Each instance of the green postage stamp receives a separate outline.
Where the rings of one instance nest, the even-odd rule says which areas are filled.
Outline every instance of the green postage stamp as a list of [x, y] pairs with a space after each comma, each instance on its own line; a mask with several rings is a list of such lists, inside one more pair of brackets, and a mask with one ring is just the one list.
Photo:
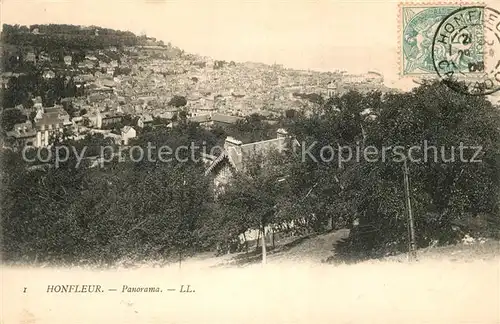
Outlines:
[[462, 7], [458, 4], [414, 3], [402, 3], [399, 7], [399, 11], [400, 47], [400, 74], [403, 76], [435, 74], [435, 70], [432, 55], [432, 51], [433, 41], [438, 27], [445, 18], [453, 12]]

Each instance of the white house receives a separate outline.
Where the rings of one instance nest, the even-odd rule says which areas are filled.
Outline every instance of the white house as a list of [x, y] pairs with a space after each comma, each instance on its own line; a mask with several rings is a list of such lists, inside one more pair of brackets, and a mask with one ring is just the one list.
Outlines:
[[129, 126], [124, 126], [121, 131], [122, 143], [124, 145], [128, 145], [129, 139], [134, 138], [137, 136], [136, 131], [133, 127]]

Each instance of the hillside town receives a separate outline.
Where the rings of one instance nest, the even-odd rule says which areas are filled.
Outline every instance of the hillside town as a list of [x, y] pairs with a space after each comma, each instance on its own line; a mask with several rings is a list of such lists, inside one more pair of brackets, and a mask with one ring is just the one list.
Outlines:
[[[136, 130], [155, 125], [172, 126], [181, 114], [191, 121], [207, 126], [214, 123], [234, 123], [242, 117], [257, 114], [272, 122], [288, 110], [300, 111], [306, 114], [323, 101], [334, 95], [353, 89], [364, 91], [376, 90], [387, 91], [382, 74], [371, 71], [361, 75], [350, 75], [342, 71], [324, 73], [289, 69], [277, 64], [271, 65], [248, 62], [227, 62], [185, 53], [177, 48], [148, 36], [142, 45], [117, 47], [111, 46], [99, 50], [69, 51], [56, 56], [39, 49], [27, 47], [15, 52], [13, 59], [18, 65], [26, 64], [42, 72], [42, 79], [48, 83], [61, 78], [61, 86], [75, 89], [69, 96], [55, 98], [51, 106], [39, 97], [30, 98], [30, 102], [3, 109], [18, 109], [27, 117], [25, 122], [16, 124], [7, 132], [8, 142], [16, 146], [31, 145], [38, 147], [47, 146], [53, 133], [69, 128], [77, 139], [86, 134], [98, 132], [112, 138], [118, 144], [127, 143]], [[2, 75], [2, 89], [7, 92], [12, 84], [9, 80], [21, 76], [27, 72], [4, 71]], [[38, 27], [24, 31], [34, 37], [43, 37]], [[112, 131], [115, 125], [121, 125], [121, 129]], [[95, 29], [95, 37], [99, 37], [99, 30]], [[130, 122], [122, 124], [125, 117]], [[66, 107], [71, 107], [70, 115]]]
[[6, 323], [277, 323], [403, 323], [500, 323], [500, 50], [500, 8], [457, 2], [210, 0], [194, 1], [0, 0], [2, 24], [0, 31], [0, 253], [2, 276], [1, 324]]

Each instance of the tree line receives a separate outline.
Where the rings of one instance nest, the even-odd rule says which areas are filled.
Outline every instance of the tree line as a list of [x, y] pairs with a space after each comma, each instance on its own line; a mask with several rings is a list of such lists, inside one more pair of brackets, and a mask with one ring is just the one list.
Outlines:
[[[97, 27], [91, 27], [83, 28], [80, 26], [59, 24], [35, 25], [29, 27], [25, 26], [4, 24], [1, 37], [4, 44], [14, 44], [20, 46], [30, 46], [40, 48], [52, 49], [67, 48], [77, 50], [85, 49], [88, 50], [103, 49], [112, 46], [117, 46], [115, 47], [142, 45], [146, 44], [146, 37], [140, 37], [128, 31], [121, 31]], [[38, 29], [39, 34], [34, 34], [33, 29]]]

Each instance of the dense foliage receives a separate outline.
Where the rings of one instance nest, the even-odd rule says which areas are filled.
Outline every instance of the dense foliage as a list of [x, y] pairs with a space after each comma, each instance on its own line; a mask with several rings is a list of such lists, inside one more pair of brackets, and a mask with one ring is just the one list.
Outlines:
[[40, 70], [33, 68], [33, 70], [29, 73], [9, 78], [6, 89], [4, 89], [4, 95], [2, 96], [1, 107], [8, 108], [12, 108], [21, 105], [25, 108], [33, 108], [33, 98], [40, 97], [44, 106], [49, 107], [55, 104], [61, 104], [61, 98], [78, 97], [84, 95], [83, 90], [78, 90], [73, 77], [67, 79], [62, 75], [57, 74], [54, 78], [48, 79], [44, 79]]
[[[27, 26], [13, 25], [4, 24], [2, 32], [2, 41], [7, 44], [13, 44], [25, 46], [31, 46], [44, 49], [51, 50], [67, 49], [71, 50], [82, 49], [100, 49], [112, 46], [128, 46], [139, 45], [146, 42], [145, 37], [141, 38], [128, 31], [120, 31], [98, 27], [86, 27], [71, 25], [56, 24], [42, 25], [32, 25], [28, 28]], [[37, 34], [33, 33], [35, 29], [39, 30]]]
[[[101, 168], [74, 167], [77, 162], [74, 156], [66, 162], [60, 163], [59, 168], [36, 169], [26, 169], [26, 164], [17, 153], [8, 150], [2, 152], [2, 202], [3, 237], [4, 257], [8, 260], [25, 260], [79, 262], [111, 262], [124, 258], [135, 260], [163, 256], [184, 255], [196, 249], [203, 249], [204, 236], [199, 232], [200, 224], [208, 219], [212, 197], [208, 178], [202, 176], [203, 167], [194, 161], [163, 163], [144, 161], [140, 163], [128, 162], [106, 164]], [[53, 152], [58, 145], [74, 145], [80, 154], [83, 148], [70, 141], [63, 140], [54, 144]], [[177, 143], [169, 142], [170, 147], [187, 143], [187, 138], [179, 137]], [[94, 139], [88, 138], [86, 146], [92, 150], [93, 144], [99, 143], [99, 138]], [[110, 145], [101, 140], [100, 146]], [[93, 152], [87, 152], [86, 156], [91, 156]], [[163, 135], [159, 140], [169, 138]], [[135, 145], [143, 145], [139, 140]]]
[[[498, 235], [499, 212], [500, 111], [483, 97], [473, 97], [460, 94], [439, 83], [424, 85], [408, 93], [382, 95], [378, 93], [363, 95], [353, 92], [331, 99], [316, 116], [296, 124], [294, 129], [297, 136], [320, 143], [364, 148], [374, 145], [380, 153], [383, 148], [401, 146], [406, 153], [412, 146], [421, 148], [414, 151], [413, 158], [421, 161], [408, 161], [411, 182], [410, 191], [416, 227], [418, 246], [426, 246], [432, 241], [437, 240], [441, 243], [454, 242], [466, 233], [485, 235]], [[350, 239], [337, 249], [339, 253], [376, 255], [393, 251], [403, 251], [407, 249], [408, 240], [403, 181], [402, 161], [389, 153], [385, 161], [369, 161], [363, 158], [359, 161], [344, 162], [340, 166], [336, 163], [313, 163], [303, 183], [312, 178], [318, 179], [315, 201], [311, 200], [310, 208], [323, 217], [331, 217], [343, 227], [356, 219], [360, 222]], [[478, 158], [480, 163], [470, 162], [477, 149], [471, 147], [482, 147]], [[424, 154], [425, 146], [436, 146], [436, 153], [430, 148], [426, 162]], [[460, 143], [471, 148], [463, 150], [463, 160], [459, 156]], [[347, 152], [334, 152], [345, 156]], [[314, 156], [319, 157], [318, 150]]]

